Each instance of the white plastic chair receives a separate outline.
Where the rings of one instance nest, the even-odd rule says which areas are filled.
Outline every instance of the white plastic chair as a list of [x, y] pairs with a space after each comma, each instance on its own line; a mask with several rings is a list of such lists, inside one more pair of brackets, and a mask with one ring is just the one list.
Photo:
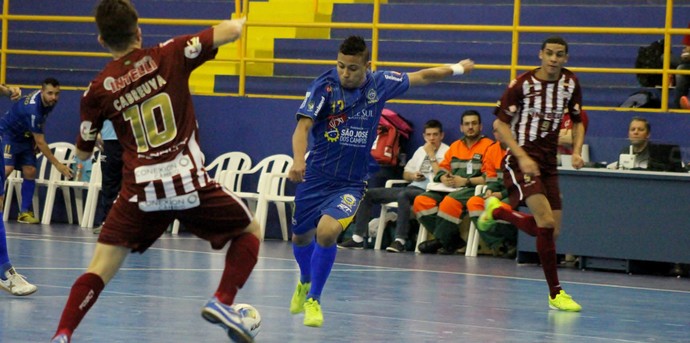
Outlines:
[[264, 238], [269, 204], [274, 202], [278, 212], [283, 241], [288, 241], [287, 222], [287, 215], [285, 205], [289, 203], [294, 203], [295, 196], [285, 195], [285, 186], [288, 180], [288, 173], [266, 173], [263, 182], [262, 191], [259, 195], [255, 216], [260, 226], [262, 239]]
[[[71, 225], [73, 222], [71, 191], [74, 190], [78, 224], [82, 226], [85, 211], [83, 191], [90, 189], [91, 183], [97, 183], [100, 179], [93, 178], [89, 181], [76, 181], [68, 179], [59, 172], [56, 167], [51, 167], [50, 171], [50, 175], [48, 180], [42, 219], [41, 224], [50, 224], [55, 200], [59, 188], [62, 192], [67, 214], [68, 221]], [[73, 156], [76, 150], [73, 144], [65, 142], [53, 143], [55, 158], [61, 163], [68, 165], [73, 164]], [[91, 199], [98, 198], [94, 194]]]
[[[238, 172], [250, 171], [252, 165], [252, 161], [249, 155], [245, 153], [237, 151], [225, 153], [219, 156], [210, 164], [205, 168], [209, 174], [213, 175], [214, 180], [228, 189], [233, 192], [241, 191], [242, 181], [242, 177]], [[176, 219], [172, 225], [171, 234], [176, 236], [179, 232], [180, 222]]]
[[[475, 226], [473, 222], [471, 222], [469, 227], [467, 243], [465, 254], [466, 257], [476, 257], [479, 244], [479, 235]], [[415, 252], [419, 253], [419, 246], [422, 242], [426, 241], [428, 236], [428, 232], [423, 225], [420, 225], [418, 236], [418, 239], [416, 245]], [[477, 185], [475, 188], [475, 195], [483, 195], [486, 189], [486, 185]]]
[[87, 192], [86, 202], [83, 215], [81, 222], [81, 227], [86, 228], [93, 228], [97, 206], [99, 202], [99, 194], [102, 188], [102, 177], [100, 155], [96, 157], [96, 161], [92, 167], [91, 176]]
[[[379, 218], [375, 243], [375, 250], [380, 250], [381, 248], [384, 232], [386, 224], [385, 216], [389, 209], [398, 209], [398, 202], [390, 202], [381, 205], [381, 209], [380, 213]], [[402, 179], [392, 179], [386, 181], [385, 186], [386, 188], [390, 188], [397, 184], [405, 184], [410, 182]]]
[[[11, 201], [16, 192], [17, 203], [18, 203], [17, 207], [21, 208], [22, 197], [21, 194], [21, 185], [23, 181], [21, 174], [21, 170], [13, 170], [10, 174], [5, 181], [5, 187], [6, 191], [3, 210], [4, 210], [3, 217], [3, 221], [8, 221], [11, 208]], [[37, 195], [38, 192], [35, 192], [33, 199], [33, 203], [34, 215], [37, 216], [39, 215], [39, 199]], [[37, 177], [39, 174], [40, 170], [37, 170]]]
[[[265, 158], [248, 171], [241, 171], [236, 173], [241, 177], [245, 175], [259, 174], [257, 190], [254, 192], [238, 191], [234, 193], [247, 202], [252, 212], [256, 213], [257, 211], [260, 195], [267, 184], [272, 187], [276, 185], [276, 196], [283, 196], [284, 186], [285, 183], [273, 178], [269, 183], [267, 174], [271, 173], [276, 174], [284, 174], [288, 172], [292, 165], [293, 161], [292, 157], [284, 154], [277, 154]], [[284, 233], [283, 236], [284, 240], [287, 240], [287, 219], [283, 220], [286, 214], [285, 207], [285, 202], [275, 202], [278, 209], [279, 214], [281, 218], [281, 228]], [[261, 238], [263, 239], [265, 232], [265, 223], [261, 228]], [[282, 188], [278, 186], [282, 184]], [[262, 208], [262, 212], [265, 210]]]

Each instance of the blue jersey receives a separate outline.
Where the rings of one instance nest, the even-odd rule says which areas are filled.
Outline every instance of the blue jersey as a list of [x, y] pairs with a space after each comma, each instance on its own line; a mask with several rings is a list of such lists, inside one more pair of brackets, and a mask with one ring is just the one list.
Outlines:
[[0, 131], [6, 143], [33, 143], [33, 133], [43, 134], [45, 121], [49, 113], [53, 110], [54, 106], [49, 107], [45, 107], [41, 100], [41, 90], [33, 92], [16, 102], [9, 111], [4, 114], [0, 120]]
[[357, 89], [346, 89], [341, 87], [338, 76], [337, 69], [333, 68], [312, 82], [297, 113], [297, 118], [304, 116], [314, 119], [311, 133], [313, 145], [308, 158], [305, 179], [315, 177], [346, 181], [363, 181], [368, 179], [370, 171], [378, 166], [371, 155], [371, 148], [375, 139], [378, 124], [385, 102], [406, 92], [409, 87], [408, 74], [389, 71], [368, 72], [364, 84]]

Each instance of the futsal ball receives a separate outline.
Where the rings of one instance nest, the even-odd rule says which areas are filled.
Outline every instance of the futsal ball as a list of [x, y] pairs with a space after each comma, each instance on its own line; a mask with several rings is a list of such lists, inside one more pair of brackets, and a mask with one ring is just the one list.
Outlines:
[[260, 332], [261, 326], [261, 317], [257, 309], [251, 305], [247, 304], [236, 304], [231, 305], [240, 316], [245, 329], [249, 332], [252, 337], [255, 337]]

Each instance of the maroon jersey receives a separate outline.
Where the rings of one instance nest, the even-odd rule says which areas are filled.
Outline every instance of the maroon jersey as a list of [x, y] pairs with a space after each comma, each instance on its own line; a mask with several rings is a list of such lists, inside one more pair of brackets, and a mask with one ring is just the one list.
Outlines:
[[123, 148], [123, 175], [120, 201], [139, 202], [139, 208], [144, 211], [188, 209], [199, 205], [199, 201], [196, 190], [206, 185], [210, 180], [203, 167], [203, 155], [199, 146], [197, 125], [188, 83], [191, 72], [206, 61], [214, 58], [217, 52], [213, 47], [213, 27], [194, 35], [179, 36], [152, 48], [134, 50], [127, 55], [108, 63], [104, 69], [91, 83], [81, 99], [81, 133], [77, 140], [77, 147], [84, 151], [93, 151], [96, 137], [106, 119], [111, 120], [119, 141]]
[[544, 81], [537, 78], [535, 74], [537, 69], [519, 75], [509, 86], [498, 103], [494, 113], [500, 120], [510, 125], [514, 138], [530, 157], [541, 166], [556, 166], [556, 156], [559, 131], [564, 115], [568, 114], [573, 122], [581, 122], [580, 112], [582, 99], [581, 89], [577, 77], [570, 71], [563, 68], [559, 79], [555, 81]]

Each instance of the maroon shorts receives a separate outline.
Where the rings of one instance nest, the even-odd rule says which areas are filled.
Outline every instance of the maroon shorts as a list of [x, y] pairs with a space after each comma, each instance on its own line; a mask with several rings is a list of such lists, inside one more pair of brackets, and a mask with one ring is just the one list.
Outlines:
[[231, 192], [215, 183], [212, 183], [198, 191], [200, 205], [191, 209], [145, 212], [140, 209], [138, 203], [130, 202], [120, 197], [116, 200], [105, 221], [98, 240], [99, 243], [126, 247], [135, 252], [142, 253], [156, 241], [168, 228], [175, 218], [179, 220], [186, 230], [201, 238], [210, 242], [213, 249], [220, 249], [228, 242], [243, 232], [252, 220], [252, 214], [241, 200]]
[[541, 175], [529, 178], [526, 180], [524, 175], [516, 163], [509, 163], [504, 166], [504, 184], [509, 192], [509, 203], [512, 208], [516, 209], [521, 205], [525, 205], [525, 200], [535, 194], [544, 194], [551, 206], [551, 210], [561, 210], [562, 208], [557, 170], [556, 167], [552, 168], [545, 168], [540, 170]]

